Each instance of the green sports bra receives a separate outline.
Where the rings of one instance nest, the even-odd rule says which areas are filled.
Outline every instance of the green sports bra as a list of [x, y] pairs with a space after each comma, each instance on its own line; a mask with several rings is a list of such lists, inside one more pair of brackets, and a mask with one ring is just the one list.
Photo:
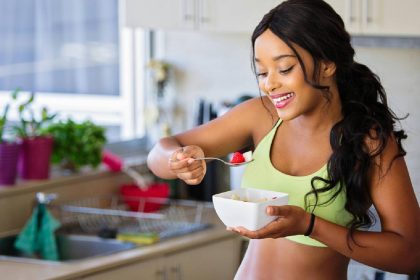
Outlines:
[[[261, 141], [257, 146], [253, 154], [254, 161], [247, 165], [244, 171], [241, 183], [241, 187], [246, 188], [253, 188], [289, 193], [289, 205], [295, 205], [305, 209], [305, 194], [312, 190], [311, 185], [311, 179], [316, 176], [326, 178], [327, 174], [327, 163], [319, 170], [312, 174], [304, 176], [293, 176], [285, 174], [278, 170], [272, 165], [270, 157], [270, 152], [273, 140], [277, 130], [281, 123], [280, 119], [272, 129]], [[343, 208], [346, 202], [345, 191], [341, 191], [337, 197], [326, 204], [320, 205], [329, 199], [334, 192], [334, 190], [319, 194], [318, 206], [315, 207], [314, 214], [319, 217], [339, 225], [346, 226], [353, 216]], [[301, 235], [285, 237], [288, 239], [306, 245], [322, 247], [326, 247], [326, 245], [312, 238]], [[309, 199], [310, 204], [313, 205], [315, 201], [315, 197], [310, 194]], [[321, 187], [323, 183], [318, 180], [314, 182], [316, 188]]]

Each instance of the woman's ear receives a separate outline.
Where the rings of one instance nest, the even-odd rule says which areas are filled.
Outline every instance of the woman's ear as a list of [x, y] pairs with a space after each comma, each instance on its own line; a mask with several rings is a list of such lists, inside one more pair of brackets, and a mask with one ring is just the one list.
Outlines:
[[325, 78], [328, 78], [334, 75], [336, 71], [336, 66], [334, 62], [328, 61], [322, 61], [321, 64], [321, 76]]

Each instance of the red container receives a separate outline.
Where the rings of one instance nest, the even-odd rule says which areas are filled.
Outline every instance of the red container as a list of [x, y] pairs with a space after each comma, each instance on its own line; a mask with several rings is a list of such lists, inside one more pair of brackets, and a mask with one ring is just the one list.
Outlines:
[[17, 166], [21, 144], [16, 142], [10, 143], [5, 142], [0, 144], [0, 185], [14, 185], [16, 181], [17, 173]]
[[38, 137], [22, 139], [22, 150], [20, 154], [19, 162], [18, 167], [20, 177], [27, 180], [36, 179], [48, 179], [50, 171], [50, 160], [52, 152], [53, 146], [53, 137], [43, 136], [45, 137]]
[[158, 211], [160, 209], [161, 205], [165, 203], [167, 198], [169, 197], [170, 191], [169, 185], [166, 183], [156, 183], [149, 185], [147, 189], [143, 189], [139, 188], [137, 184], [126, 184], [121, 186], [120, 191], [124, 201], [129, 207], [131, 211], [152, 212]]

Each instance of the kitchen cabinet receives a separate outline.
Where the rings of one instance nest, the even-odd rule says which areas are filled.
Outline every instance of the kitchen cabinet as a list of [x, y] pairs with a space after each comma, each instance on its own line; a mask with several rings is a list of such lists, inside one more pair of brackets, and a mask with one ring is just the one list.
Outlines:
[[232, 280], [239, 265], [240, 257], [240, 238], [235, 236], [212, 243], [170, 253], [147, 260], [102, 272], [81, 278], [85, 280], [104, 280], [127, 279], [168, 280], [211, 280], [216, 279], [220, 280], [227, 279]]
[[406, 0], [402, 1], [388, 0], [326, 0], [342, 17], [345, 23], [347, 29], [351, 34], [358, 35], [398, 36], [420, 36], [420, 18], [417, 11], [419, 4], [419, 0]]
[[197, 30], [204, 31], [229, 32], [240, 32], [251, 33], [256, 25], [269, 10], [282, 2], [278, 0], [176, 0], [123, 0], [122, 6], [123, 18], [123, 25], [129, 27], [137, 27], [163, 29]]
[[159, 280], [164, 279], [164, 271], [160, 268], [159, 259], [153, 259], [129, 265], [109, 270], [92, 275], [80, 278], [80, 280], [117, 280], [115, 279], [123, 280], [136, 279]]

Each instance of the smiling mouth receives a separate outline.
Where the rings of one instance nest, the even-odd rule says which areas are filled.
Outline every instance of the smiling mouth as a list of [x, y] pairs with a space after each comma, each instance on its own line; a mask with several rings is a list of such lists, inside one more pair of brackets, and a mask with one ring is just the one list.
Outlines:
[[294, 92], [290, 92], [290, 93], [278, 95], [271, 97], [275, 103], [276, 103], [289, 99], [294, 96]]
[[294, 92], [290, 92], [288, 93], [280, 94], [271, 96], [272, 99], [274, 103], [277, 108], [281, 108], [287, 105], [289, 99], [291, 99], [295, 94]]

